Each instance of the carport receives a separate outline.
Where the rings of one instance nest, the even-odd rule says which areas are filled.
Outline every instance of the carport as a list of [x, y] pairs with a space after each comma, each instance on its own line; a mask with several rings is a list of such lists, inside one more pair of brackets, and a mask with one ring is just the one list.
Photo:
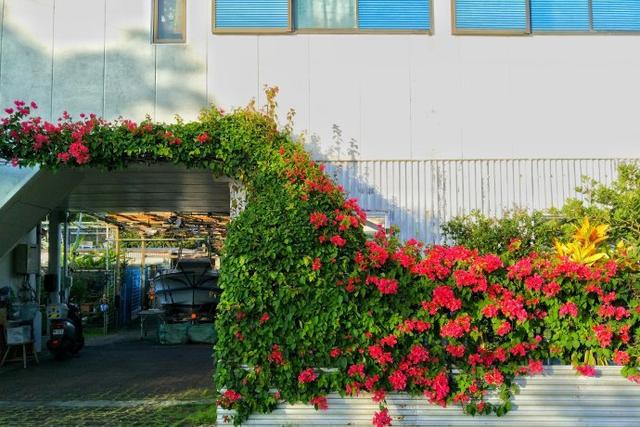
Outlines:
[[[21, 237], [36, 227], [49, 214], [49, 260], [48, 273], [58, 273], [58, 291], [64, 278], [64, 254], [58, 249], [67, 247], [61, 240], [68, 212], [86, 212], [116, 222], [130, 214], [153, 212], [204, 216], [217, 219], [221, 223], [244, 204], [242, 187], [236, 182], [223, 177], [214, 177], [209, 171], [193, 169], [166, 163], [151, 165], [137, 164], [122, 170], [110, 171], [94, 169], [79, 170], [69, 169], [53, 172], [42, 170], [31, 170], [23, 177], [15, 178], [9, 198], [0, 207], [0, 226], [2, 230], [0, 241], [0, 255], [7, 254]], [[54, 301], [58, 300], [57, 293], [51, 295]]]

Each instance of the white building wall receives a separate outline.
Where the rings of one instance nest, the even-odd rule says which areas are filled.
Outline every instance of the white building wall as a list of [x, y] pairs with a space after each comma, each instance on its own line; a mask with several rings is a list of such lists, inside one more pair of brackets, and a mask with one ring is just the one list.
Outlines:
[[0, 57], [0, 104], [7, 104], [16, 97], [38, 100], [45, 116], [55, 118], [66, 108], [72, 113], [93, 112], [112, 118], [122, 115], [141, 119], [146, 113], [160, 120], [171, 120], [174, 113], [192, 119], [207, 102], [215, 102], [226, 109], [246, 104], [252, 97], [264, 102], [263, 85], [278, 85], [281, 89], [282, 118], [290, 106], [297, 111], [297, 130], [305, 133], [318, 158], [370, 160], [423, 159], [636, 157], [640, 154], [640, 123], [636, 106], [640, 95], [640, 40], [637, 35], [493, 36], [451, 36], [450, 1], [434, 1], [434, 35], [353, 35], [303, 34], [268, 36], [211, 35], [211, 5], [209, 0], [188, 0], [188, 41], [186, 45], [153, 45], [151, 41], [151, 0], [0, 0], [3, 16]]

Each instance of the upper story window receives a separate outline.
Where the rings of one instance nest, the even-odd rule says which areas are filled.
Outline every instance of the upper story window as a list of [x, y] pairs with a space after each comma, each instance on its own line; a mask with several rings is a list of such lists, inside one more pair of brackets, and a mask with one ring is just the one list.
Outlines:
[[215, 33], [287, 33], [298, 30], [302, 32], [354, 32], [358, 31], [371, 32], [385, 31], [392, 32], [430, 32], [432, 28], [431, 0], [214, 0], [213, 29]]
[[186, 0], [154, 0], [153, 7], [153, 43], [182, 43], [186, 42]]
[[454, 34], [507, 34], [564, 33], [621, 32], [640, 31], [640, 0], [453, 0]]

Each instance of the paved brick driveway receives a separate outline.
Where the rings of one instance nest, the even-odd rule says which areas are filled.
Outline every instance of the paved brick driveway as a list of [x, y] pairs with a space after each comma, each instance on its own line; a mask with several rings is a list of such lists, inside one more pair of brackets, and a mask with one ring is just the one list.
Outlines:
[[0, 426], [125, 426], [178, 425], [185, 416], [212, 402], [212, 351], [210, 345], [165, 346], [136, 340], [134, 335], [103, 338], [89, 341], [78, 357], [59, 363], [44, 354], [40, 366], [31, 366], [25, 371], [20, 364], [7, 365], [0, 370]]

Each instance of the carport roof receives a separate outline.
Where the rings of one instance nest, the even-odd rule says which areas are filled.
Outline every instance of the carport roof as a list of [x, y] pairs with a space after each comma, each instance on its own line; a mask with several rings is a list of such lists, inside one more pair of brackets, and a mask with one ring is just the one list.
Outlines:
[[171, 164], [158, 164], [156, 165], [137, 165], [118, 171], [87, 170], [83, 172], [78, 184], [69, 194], [62, 207], [72, 210], [99, 213], [116, 212], [120, 213], [135, 212], [174, 212], [207, 213], [219, 216], [228, 216], [230, 212], [229, 180], [225, 178], [216, 178], [207, 170], [191, 169]]

